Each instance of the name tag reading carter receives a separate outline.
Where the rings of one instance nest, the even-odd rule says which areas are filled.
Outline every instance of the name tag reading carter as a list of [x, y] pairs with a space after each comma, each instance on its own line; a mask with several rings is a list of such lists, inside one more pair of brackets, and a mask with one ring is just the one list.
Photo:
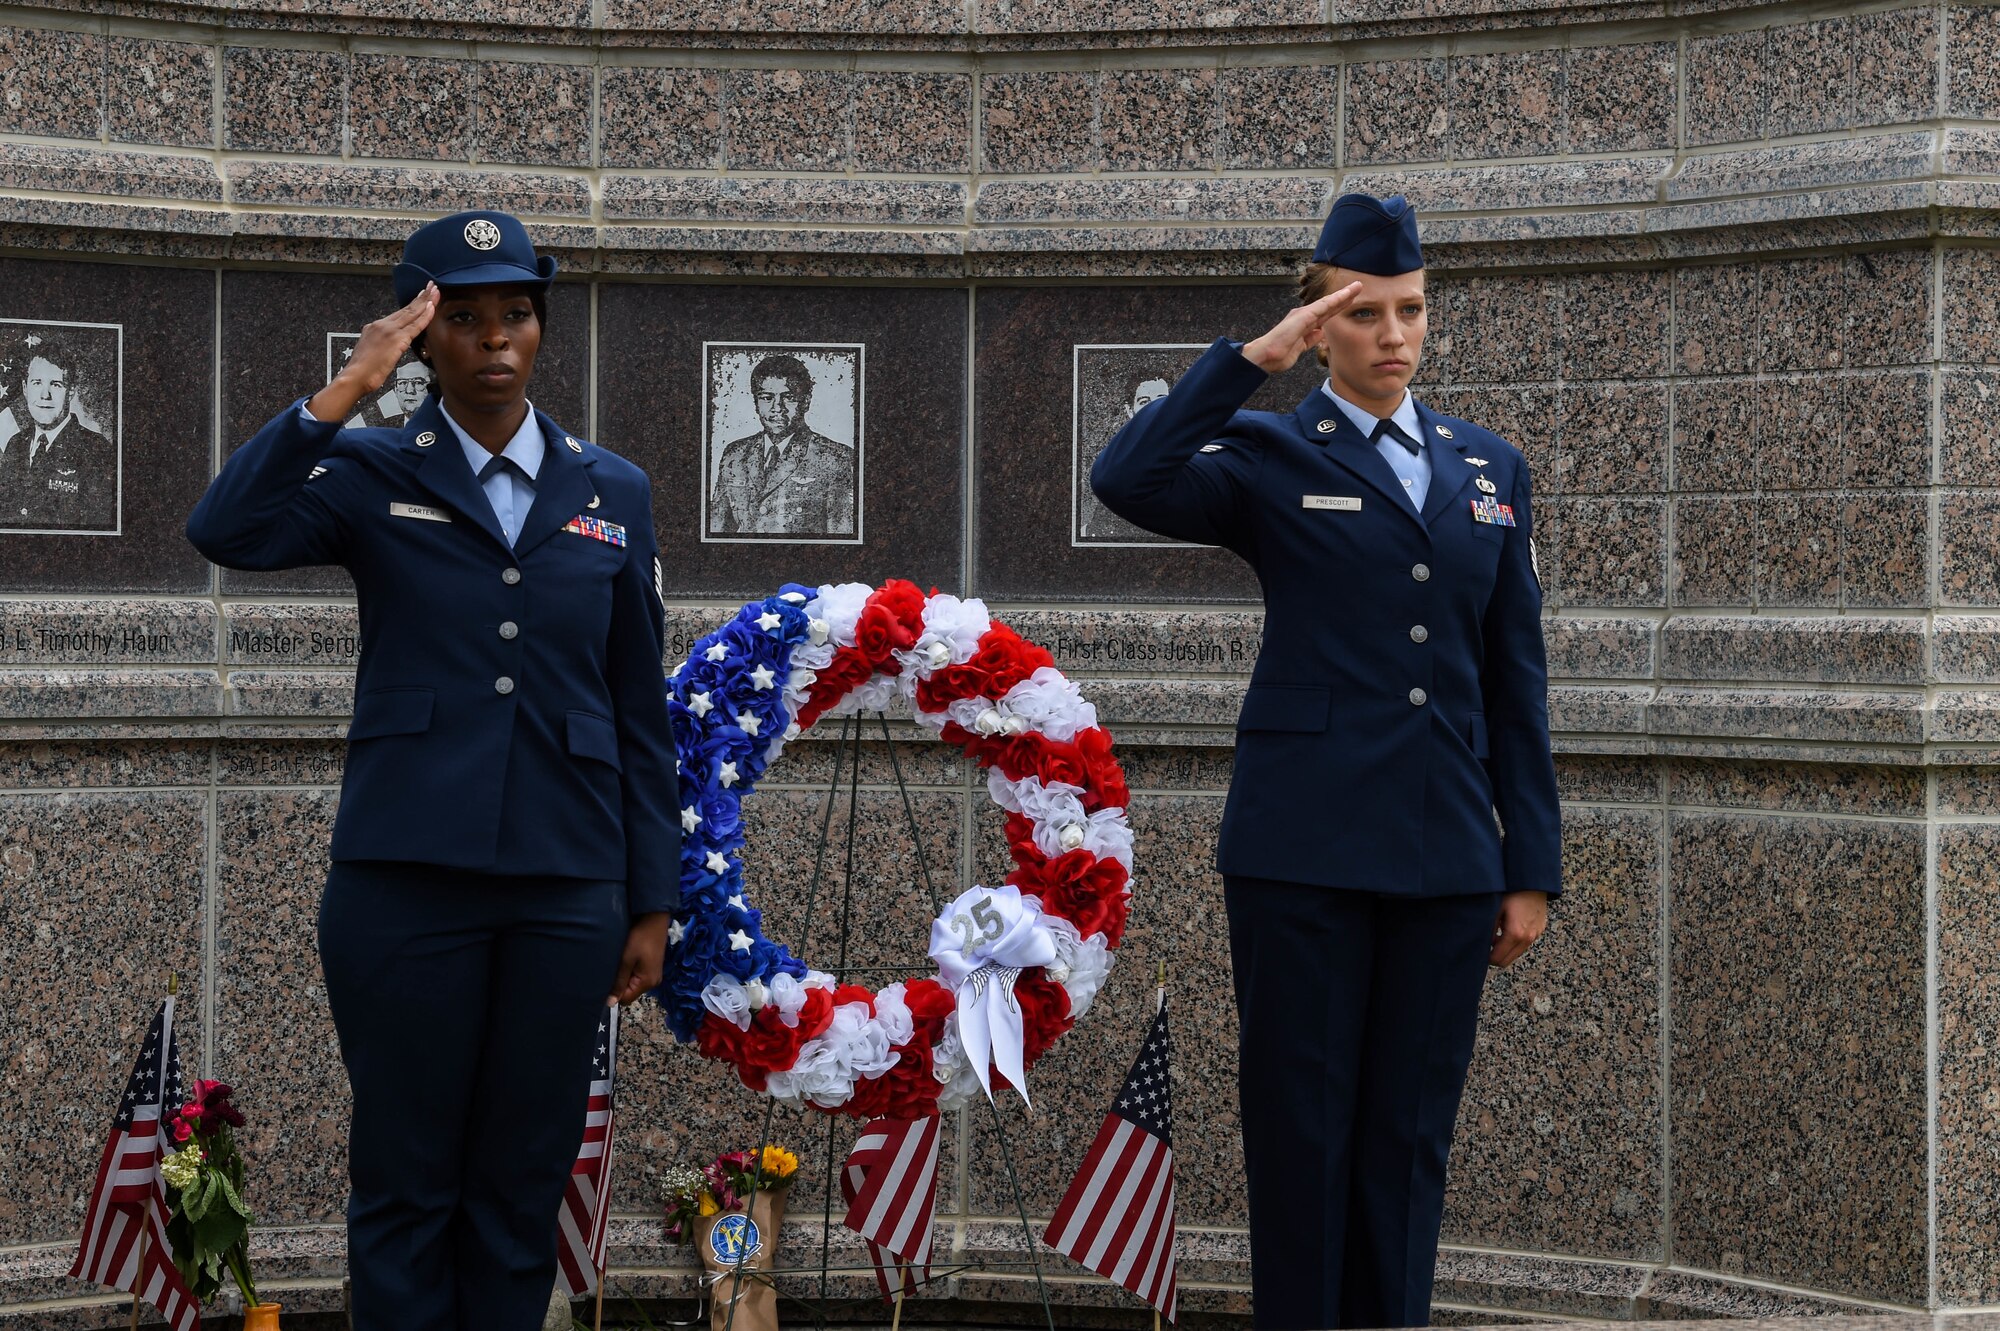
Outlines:
[[1302, 500], [1305, 509], [1350, 512], [1359, 512], [1362, 507], [1362, 499], [1357, 497], [1305, 495]]
[[437, 508], [400, 502], [391, 502], [389, 509], [392, 516], [396, 516], [430, 521], [450, 523], [452, 519], [449, 514]]

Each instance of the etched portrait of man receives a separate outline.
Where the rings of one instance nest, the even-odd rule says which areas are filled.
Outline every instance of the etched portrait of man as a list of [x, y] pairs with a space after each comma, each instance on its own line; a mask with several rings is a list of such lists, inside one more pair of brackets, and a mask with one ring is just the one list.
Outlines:
[[122, 330], [116, 326], [0, 321], [0, 336], [6, 336], [7, 352], [0, 360], [0, 474], [0, 530], [58, 533], [116, 534], [119, 529], [120, 455], [114, 433], [119, 414]]
[[1076, 345], [1074, 351], [1073, 418], [1074, 516], [1072, 545], [1164, 545], [1179, 544], [1140, 529], [1108, 510], [1090, 489], [1089, 472], [1097, 454], [1114, 434], [1149, 404], [1167, 396], [1173, 383], [1205, 346], [1165, 344], [1137, 346]]
[[705, 348], [709, 380], [703, 440], [707, 453], [704, 539], [812, 542], [857, 542], [861, 532], [862, 346], [765, 347], [710, 343]]

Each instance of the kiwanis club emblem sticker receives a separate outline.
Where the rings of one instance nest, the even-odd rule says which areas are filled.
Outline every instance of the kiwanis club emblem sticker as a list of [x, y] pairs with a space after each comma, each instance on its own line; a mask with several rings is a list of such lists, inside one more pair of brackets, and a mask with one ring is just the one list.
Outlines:
[[762, 1248], [760, 1229], [748, 1215], [736, 1213], [720, 1217], [713, 1228], [709, 1241], [714, 1260], [725, 1265], [734, 1265], [754, 1257]]
[[467, 223], [464, 229], [464, 237], [467, 244], [476, 250], [489, 251], [497, 247], [501, 241], [501, 235], [498, 228], [492, 221], [479, 217]]

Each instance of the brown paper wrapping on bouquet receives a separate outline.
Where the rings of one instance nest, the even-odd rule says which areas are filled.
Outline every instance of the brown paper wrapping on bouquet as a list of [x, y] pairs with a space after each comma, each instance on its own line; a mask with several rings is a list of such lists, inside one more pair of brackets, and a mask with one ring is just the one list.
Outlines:
[[[768, 1273], [774, 1262], [787, 1189], [761, 1190], [753, 1196], [747, 1218], [740, 1206], [701, 1220], [696, 1245], [704, 1270], [710, 1298], [712, 1331], [777, 1331], [777, 1293]], [[736, 1268], [741, 1258], [740, 1280]]]

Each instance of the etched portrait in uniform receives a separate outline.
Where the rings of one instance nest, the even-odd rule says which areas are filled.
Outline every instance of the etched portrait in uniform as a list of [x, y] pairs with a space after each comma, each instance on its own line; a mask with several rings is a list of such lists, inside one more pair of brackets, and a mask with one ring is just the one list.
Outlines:
[[705, 483], [702, 540], [712, 542], [861, 543], [863, 527], [863, 452], [865, 348], [859, 344], [764, 344], [709, 342], [704, 344], [703, 472]]
[[[352, 416], [342, 424], [347, 428], [401, 428], [421, 405], [432, 387], [431, 371], [412, 355], [406, 355], [389, 381], [379, 390], [363, 399]], [[329, 333], [327, 377], [329, 381], [344, 367], [360, 337], [360, 333]]]
[[87, 535], [118, 535], [121, 529], [122, 325], [0, 320], [0, 531]]
[[1098, 454], [1109, 440], [1148, 404], [1166, 395], [1209, 344], [1136, 344], [1102, 345], [1078, 344], [1073, 346], [1073, 419], [1072, 546], [1147, 546], [1184, 544], [1146, 531], [1108, 510], [1090, 488], [1090, 470]]

